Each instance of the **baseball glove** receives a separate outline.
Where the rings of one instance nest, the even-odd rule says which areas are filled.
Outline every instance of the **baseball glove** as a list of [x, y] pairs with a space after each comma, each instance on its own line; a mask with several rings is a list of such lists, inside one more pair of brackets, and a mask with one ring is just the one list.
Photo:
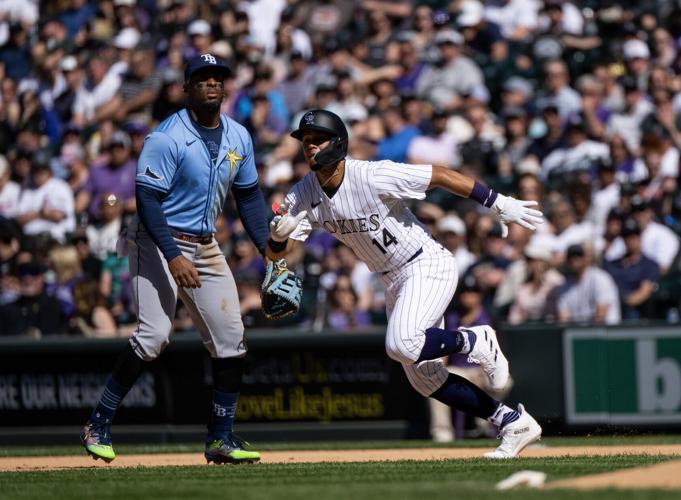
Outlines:
[[294, 273], [287, 269], [286, 262], [282, 259], [276, 261], [272, 261], [268, 259], [267, 264], [265, 277], [261, 289], [262, 309], [264, 314], [267, 319], [277, 320], [282, 319], [297, 313], [300, 307], [302, 296], [302, 280]]

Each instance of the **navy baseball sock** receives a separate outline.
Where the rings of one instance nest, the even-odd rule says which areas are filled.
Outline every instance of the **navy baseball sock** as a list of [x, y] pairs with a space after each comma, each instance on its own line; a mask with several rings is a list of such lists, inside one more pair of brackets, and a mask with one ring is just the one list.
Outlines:
[[463, 377], [450, 373], [448, 378], [442, 386], [430, 396], [431, 397], [453, 408], [478, 417], [488, 419], [494, 415], [501, 403], [488, 395], [484, 391]]
[[475, 344], [475, 335], [471, 332], [464, 329], [452, 331], [439, 328], [428, 328], [425, 332], [425, 342], [417, 362], [436, 359], [455, 353], [469, 353], [473, 348]]
[[121, 385], [114, 380], [113, 377], [109, 377], [103, 393], [97, 405], [93, 411], [90, 418], [90, 422], [97, 423], [102, 423], [107, 420], [111, 422], [118, 407], [125, 396], [129, 392], [130, 388]]
[[515, 410], [507, 406], [500, 402], [498, 407], [494, 414], [487, 418], [488, 421], [502, 429], [508, 424], [514, 422], [520, 418], [520, 414]]
[[206, 441], [209, 443], [216, 439], [226, 438], [233, 429], [233, 423], [238, 403], [239, 393], [226, 393], [215, 390], [213, 392], [213, 410], [209, 426], [209, 434]]

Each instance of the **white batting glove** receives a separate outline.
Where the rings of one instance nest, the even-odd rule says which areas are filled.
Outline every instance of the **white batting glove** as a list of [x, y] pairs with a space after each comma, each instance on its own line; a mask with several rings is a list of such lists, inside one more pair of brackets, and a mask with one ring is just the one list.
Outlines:
[[502, 227], [502, 237], [506, 238], [508, 233], [507, 223], [516, 223], [523, 227], [532, 231], [536, 231], [536, 226], [543, 223], [543, 214], [539, 211], [528, 207], [537, 205], [537, 201], [531, 201], [519, 200], [512, 197], [497, 194], [497, 198], [491, 208], [497, 213]]
[[306, 217], [307, 211], [305, 210], [301, 211], [298, 215], [294, 216], [288, 214], [288, 206], [284, 203], [282, 203], [277, 210], [277, 214], [270, 223], [270, 236], [272, 240], [279, 242], [285, 241], [296, 229], [302, 219]]

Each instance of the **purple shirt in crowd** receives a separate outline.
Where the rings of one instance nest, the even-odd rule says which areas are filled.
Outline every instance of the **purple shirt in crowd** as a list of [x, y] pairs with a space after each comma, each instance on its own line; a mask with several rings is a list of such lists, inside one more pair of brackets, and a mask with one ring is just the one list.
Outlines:
[[92, 196], [89, 207], [89, 213], [93, 216], [98, 215], [102, 194], [109, 192], [114, 193], [120, 202], [124, 203], [129, 200], [135, 197], [136, 160], [130, 159], [120, 167], [114, 168], [107, 164], [91, 167], [90, 175], [84, 187]]

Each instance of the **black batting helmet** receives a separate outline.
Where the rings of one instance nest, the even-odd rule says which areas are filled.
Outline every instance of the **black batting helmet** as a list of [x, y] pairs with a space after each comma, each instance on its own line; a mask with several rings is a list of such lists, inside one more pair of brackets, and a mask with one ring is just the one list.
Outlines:
[[329, 134], [332, 138], [332, 142], [315, 156], [315, 161], [321, 168], [330, 165], [334, 165], [346, 157], [348, 146], [348, 133], [344, 123], [340, 117], [334, 113], [323, 109], [311, 109], [304, 113], [299, 123], [298, 129], [292, 132], [291, 136], [298, 140], [302, 141], [303, 134], [307, 131], [315, 131]]

